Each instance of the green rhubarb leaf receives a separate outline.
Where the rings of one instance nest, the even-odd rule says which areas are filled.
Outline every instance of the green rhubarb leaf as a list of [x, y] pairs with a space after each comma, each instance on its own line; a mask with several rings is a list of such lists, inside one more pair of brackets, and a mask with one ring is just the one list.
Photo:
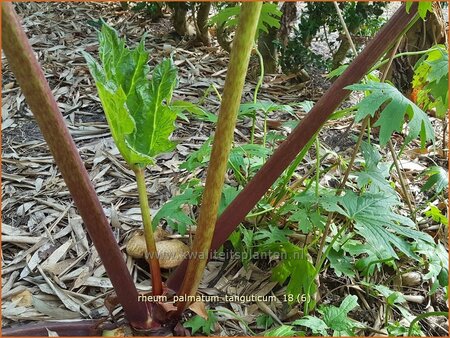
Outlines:
[[366, 84], [355, 84], [346, 87], [347, 89], [359, 91], [369, 91], [370, 93], [357, 105], [358, 111], [355, 117], [355, 121], [359, 121], [368, 116], [374, 116], [377, 110], [384, 104], [378, 120], [373, 126], [380, 126], [380, 145], [385, 146], [394, 131], [400, 132], [405, 122], [405, 114], [409, 119], [408, 125], [409, 131], [406, 138], [407, 143], [419, 136], [423, 146], [427, 140], [434, 140], [434, 132], [430, 121], [425, 113], [411, 101], [402, 95], [396, 88], [389, 84], [370, 81]]
[[289, 241], [287, 236], [291, 234], [293, 230], [280, 228], [278, 226], [270, 225], [269, 226], [269, 230], [265, 229], [258, 230], [255, 234], [254, 236], [254, 240], [257, 241], [263, 241], [263, 244], [269, 244], [279, 242], [281, 243]]
[[387, 195], [383, 193], [373, 193], [367, 192], [360, 196], [351, 191], [346, 191], [344, 196], [337, 197], [333, 196], [325, 197], [321, 203], [324, 209], [332, 212], [336, 212], [348, 218], [355, 226], [356, 232], [364, 238], [380, 259], [395, 258], [399, 258], [394, 248], [398, 249], [406, 255], [418, 260], [420, 258], [413, 252], [411, 244], [405, 240], [410, 239], [413, 241], [423, 241], [429, 243], [433, 243], [433, 239], [425, 233], [413, 229], [414, 223], [408, 218], [400, 215], [393, 212], [393, 208], [399, 204], [398, 200], [392, 195]]
[[104, 22], [99, 35], [100, 46], [99, 51], [100, 64], [89, 54], [83, 53], [91, 73], [94, 78], [113, 138], [121, 154], [130, 166], [143, 166], [153, 163], [153, 158], [160, 153], [172, 150], [175, 145], [169, 138], [174, 129], [174, 121], [176, 117], [176, 112], [170, 105], [174, 88], [176, 84], [177, 71], [171, 59], [165, 59], [153, 69], [151, 80], [149, 80], [149, 69], [147, 65], [149, 53], [145, 49], [143, 38], [135, 49], [127, 48], [124, 40], [120, 39], [116, 31]]
[[[276, 104], [272, 102], [268, 101], [257, 101], [256, 103], [250, 102], [244, 103], [240, 105], [238, 115], [240, 117], [246, 116], [249, 117], [254, 117], [257, 111], [260, 110], [266, 115], [271, 112], [276, 111], [281, 111], [286, 112], [295, 117], [295, 112], [291, 105], [286, 105]], [[304, 101], [307, 102], [309, 101]]]
[[172, 197], [170, 201], [166, 202], [155, 215], [152, 223], [155, 228], [158, 225], [161, 219], [165, 219], [168, 225], [182, 235], [186, 233], [188, 227], [195, 224], [195, 220], [188, 215], [183, 208], [185, 204], [191, 206], [200, 204], [201, 195], [203, 191], [203, 187], [197, 186], [192, 188], [188, 188], [179, 195]]

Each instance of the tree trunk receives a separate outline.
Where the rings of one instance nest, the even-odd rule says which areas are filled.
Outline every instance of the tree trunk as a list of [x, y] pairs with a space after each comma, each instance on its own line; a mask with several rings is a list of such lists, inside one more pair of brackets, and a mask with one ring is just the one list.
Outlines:
[[278, 55], [276, 46], [274, 42], [277, 38], [278, 29], [274, 27], [269, 27], [268, 33], [262, 32], [261, 33], [258, 40], [258, 48], [263, 58], [265, 74], [273, 74], [278, 72]]
[[200, 41], [203, 45], [208, 46], [210, 46], [210, 39], [208, 29], [208, 19], [211, 6], [211, 2], [202, 2], [199, 7], [197, 12], [196, 29], [196, 36], [197, 34], [196, 40]]
[[332, 63], [332, 69], [335, 69], [339, 67], [342, 63], [347, 55], [347, 53], [351, 46], [351, 44], [347, 37], [343, 33], [341, 36], [341, 43], [339, 47], [335, 53], [334, 52]]
[[289, 39], [289, 35], [291, 31], [293, 24], [297, 18], [297, 9], [296, 2], [284, 2], [281, 8], [282, 15], [281, 17], [280, 24], [279, 37], [281, 44], [285, 47], [287, 46]]
[[188, 33], [187, 20], [186, 18], [187, 16], [188, 7], [186, 3], [182, 2], [178, 2], [176, 3], [171, 3], [170, 6], [173, 10], [173, 17], [172, 15], [173, 25], [175, 30], [180, 36], [184, 36]]
[[[433, 2], [433, 12], [428, 12], [425, 20], [419, 19], [406, 34], [399, 46], [397, 53], [410, 52], [425, 50], [436, 44], [445, 43], [446, 39], [446, 27], [441, 5], [437, 2]], [[405, 94], [409, 95], [411, 91], [412, 87], [411, 83], [414, 75], [414, 66], [422, 55], [414, 55], [410, 56], [406, 56], [394, 59], [391, 69], [387, 77], [391, 82]]]

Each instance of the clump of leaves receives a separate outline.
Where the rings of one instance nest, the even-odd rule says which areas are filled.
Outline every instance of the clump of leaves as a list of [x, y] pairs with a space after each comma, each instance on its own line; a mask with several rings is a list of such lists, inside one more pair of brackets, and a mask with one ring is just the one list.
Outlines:
[[[187, 228], [196, 224], [195, 218], [186, 210], [185, 206], [197, 206], [200, 204], [204, 189], [199, 179], [193, 179], [186, 184], [180, 187], [181, 193], [178, 195], [174, 196], [167, 202], [166, 202], [156, 214], [153, 221], [154, 225], [158, 224], [163, 218], [171, 228], [182, 235], [186, 234]], [[228, 206], [234, 198], [240, 191], [234, 187], [227, 185], [225, 185], [222, 192], [221, 200], [219, 206], [219, 214]]]
[[434, 220], [434, 221], [444, 225], [448, 225], [448, 217], [441, 212], [441, 210], [435, 206], [431, 204], [429, 205], [430, 209], [424, 212], [425, 216], [426, 216]]
[[382, 159], [381, 155], [374, 145], [368, 143], [363, 141], [361, 144], [361, 148], [365, 164], [363, 170], [357, 173], [357, 182], [359, 188], [367, 188], [371, 191], [376, 193], [379, 192], [383, 192], [389, 195], [395, 195], [395, 191], [389, 183], [388, 181], [390, 164], [381, 162]]
[[342, 302], [339, 307], [328, 305], [323, 305], [319, 307], [318, 312], [322, 315], [322, 319], [314, 316], [306, 316], [293, 322], [292, 324], [306, 327], [312, 330], [313, 334], [319, 334], [325, 336], [329, 335], [329, 331], [332, 330], [332, 336], [353, 336], [355, 333], [355, 328], [361, 327], [359, 323], [349, 318], [348, 313], [358, 306], [357, 297], [353, 295], [348, 295]]
[[394, 212], [393, 208], [400, 203], [394, 196], [388, 196], [383, 193], [374, 193], [368, 192], [358, 195], [352, 191], [345, 191], [345, 195], [339, 197], [335, 196], [326, 197], [322, 202], [323, 208], [331, 212], [336, 212], [346, 217], [355, 226], [355, 231], [365, 239], [371, 248], [377, 255], [380, 259], [399, 258], [395, 250], [397, 249], [407, 256], [418, 260], [411, 244], [404, 239], [411, 239], [414, 241], [423, 241], [430, 244], [434, 243], [433, 239], [428, 235], [414, 229], [415, 224], [408, 218]]

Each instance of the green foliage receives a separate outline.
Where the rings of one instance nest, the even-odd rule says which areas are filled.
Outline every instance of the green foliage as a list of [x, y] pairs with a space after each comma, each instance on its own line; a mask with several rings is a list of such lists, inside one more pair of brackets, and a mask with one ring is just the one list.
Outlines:
[[262, 229], [255, 232], [254, 239], [257, 241], [261, 241], [262, 245], [266, 245], [274, 243], [283, 243], [288, 242], [288, 238], [287, 236], [293, 233], [293, 231], [289, 229], [281, 229], [277, 226], [269, 224], [268, 229]]
[[436, 109], [436, 116], [442, 119], [444, 118], [447, 112], [448, 104], [448, 49], [443, 45], [438, 45], [434, 47], [427, 53], [416, 63], [413, 81], [413, 88], [418, 92], [417, 99], [417, 103], [426, 110]]
[[213, 311], [209, 310], [207, 311], [208, 317], [209, 318], [205, 319], [198, 315], [196, 315], [191, 318], [182, 325], [187, 328], [191, 328], [193, 334], [197, 333], [195, 332], [200, 332], [207, 335], [214, 333], [215, 329], [215, 324], [217, 323], [217, 319]]
[[153, 227], [155, 228], [159, 223], [161, 219], [165, 219], [168, 225], [173, 229], [178, 231], [183, 236], [186, 232], [188, 227], [195, 224], [195, 220], [183, 210], [183, 205], [194, 206], [199, 205], [203, 189], [200, 185], [193, 185], [192, 187], [188, 187], [179, 195], [172, 197], [170, 201], [166, 202], [156, 214], [153, 220]]
[[[174, 101], [172, 105], [172, 107], [179, 115], [186, 111], [193, 115], [200, 120], [212, 123], [217, 123], [218, 117], [214, 114], [207, 111], [193, 103], [185, 101]], [[186, 116], [184, 119], [189, 121]]]
[[[163, 218], [170, 227], [182, 235], [186, 233], [188, 227], [195, 225], [195, 219], [188, 215], [182, 206], [198, 206], [200, 203], [204, 188], [201, 184], [199, 180], [193, 179], [186, 186], [181, 187], [182, 193], [179, 195], [173, 197], [161, 207], [154, 217], [153, 222], [154, 229]], [[223, 211], [226, 206], [231, 203], [235, 196], [238, 194], [239, 190], [226, 184], [222, 192], [222, 196], [219, 208], [219, 214]]]
[[[269, 3], [264, 3], [262, 7], [260, 16], [257, 28], [257, 36], [262, 31], [268, 33], [268, 29], [271, 27], [280, 28], [280, 19], [282, 12], [278, 8], [277, 4]], [[234, 5], [236, 6], [231, 6], [221, 9], [217, 14], [210, 18], [210, 24], [224, 25], [225, 28], [229, 27], [233, 28], [237, 25], [241, 7], [238, 5]]]
[[429, 204], [430, 210], [426, 211], [425, 214], [428, 217], [441, 224], [448, 225], [448, 218], [445, 214], [444, 216], [441, 211], [435, 206], [430, 204], [430, 206]]
[[402, 95], [396, 88], [389, 84], [370, 81], [365, 84], [356, 84], [345, 87], [347, 89], [361, 91], [369, 91], [370, 93], [357, 105], [358, 111], [355, 118], [356, 122], [360, 121], [367, 116], [374, 117], [376, 113], [381, 106], [386, 103], [385, 107], [383, 107], [378, 120], [373, 126], [380, 126], [380, 145], [385, 146], [394, 131], [401, 132], [405, 119], [406, 114], [409, 119], [408, 125], [409, 129], [405, 142], [409, 142], [420, 135], [423, 148], [427, 140], [434, 140], [434, 132], [431, 124], [426, 114], [411, 101]]
[[439, 166], [433, 166], [426, 169], [421, 175], [429, 177], [421, 189], [421, 191], [427, 191], [434, 187], [436, 193], [441, 193], [444, 189], [448, 188], [448, 172], [443, 168]]
[[[322, 37], [322, 30], [325, 26], [329, 33], [337, 31], [342, 32], [343, 28], [336, 13], [336, 10], [333, 4], [329, 2], [307, 2], [305, 8], [302, 10], [298, 25], [294, 31], [293, 38], [289, 40], [287, 47], [280, 46], [280, 50], [281, 54], [280, 61], [281, 66], [284, 72], [295, 72], [303, 68], [307, 68], [312, 66], [322, 69], [328, 69], [331, 65], [330, 60], [325, 60], [322, 54], [316, 54], [311, 48], [311, 43], [314, 39], [319, 40], [327, 39], [327, 35]], [[375, 34], [384, 21], [381, 16], [386, 3], [382, 2], [339, 2], [339, 6], [343, 14], [345, 20], [351, 33], [355, 33], [364, 36], [371, 36]], [[332, 54], [337, 49], [336, 42], [332, 41], [326, 41], [332, 50]]]
[[398, 304], [405, 303], [406, 301], [403, 294], [401, 292], [392, 290], [387, 287], [383, 285], [371, 285], [371, 287], [372, 287], [376, 290], [385, 298], [388, 305], [393, 306], [394, 304]]
[[421, 242], [418, 248], [418, 253], [425, 255], [428, 259], [427, 266], [428, 272], [424, 275], [424, 279], [427, 280], [440, 276], [444, 279], [440, 286], [444, 286], [448, 285], [448, 266], [449, 262], [448, 253], [447, 249], [440, 243], [436, 245], [431, 246]]
[[375, 146], [363, 141], [361, 144], [361, 150], [363, 154], [365, 162], [364, 170], [356, 173], [357, 177], [358, 188], [369, 188], [369, 191], [377, 193], [378, 192], [383, 192], [389, 195], [394, 195], [395, 191], [394, 190], [387, 180], [389, 173], [390, 164], [381, 162], [382, 157]]
[[250, 117], [254, 117], [257, 111], [262, 111], [264, 115], [268, 114], [275, 111], [279, 111], [286, 112], [294, 116], [296, 115], [292, 106], [295, 104], [286, 105], [282, 104], [276, 104], [270, 101], [257, 101], [256, 103], [250, 102], [244, 103], [240, 105], [238, 116], [243, 117], [245, 116]]
[[[227, 167], [233, 171], [238, 182], [242, 184], [258, 170], [263, 164], [265, 160], [271, 153], [271, 151], [261, 145], [255, 144], [242, 144], [244, 145], [237, 146], [231, 149]], [[212, 149], [211, 138], [208, 138], [199, 149], [190, 154], [185, 161], [180, 166], [181, 169], [185, 169], [191, 172], [198, 168], [202, 168], [206, 167], [209, 161]]]
[[312, 333], [315, 334], [319, 334], [323, 336], [328, 336], [327, 329], [329, 329], [328, 325], [321, 319], [314, 316], [309, 316], [309, 315], [293, 322], [292, 324], [294, 325], [298, 325], [306, 327], [310, 329], [311, 329]]
[[336, 276], [340, 277], [343, 275], [350, 277], [354, 277], [355, 275], [353, 258], [346, 255], [343, 249], [338, 251], [331, 249], [328, 254], [327, 257], [330, 262], [331, 267], [334, 269]]
[[[419, 1], [418, 4], [418, 10], [419, 16], [423, 19], [425, 19], [427, 14], [427, 12], [432, 12], [433, 10], [431, 1]], [[413, 1], [407, 1], [406, 6], [406, 10], [408, 14], [413, 3]]]
[[94, 78], [113, 138], [123, 157], [131, 167], [142, 167], [152, 163], [155, 155], [172, 150], [175, 144], [168, 139], [174, 128], [174, 121], [177, 115], [169, 106], [177, 79], [177, 71], [171, 59], [165, 59], [153, 69], [151, 80], [148, 79], [149, 69], [147, 65], [149, 52], [145, 51], [144, 38], [135, 49], [130, 49], [125, 46], [125, 41], [119, 38], [117, 33], [114, 29], [103, 23], [99, 36], [100, 45], [99, 54], [101, 65], [89, 54], [83, 52], [91, 73]]
[[284, 325], [280, 326], [265, 332], [264, 335], [264, 336], [269, 337], [291, 337], [296, 335], [296, 332], [294, 331], [292, 326], [287, 325]]
[[256, 319], [256, 323], [257, 327], [266, 330], [275, 323], [272, 317], [266, 314], [260, 314]]
[[241, 225], [230, 237], [230, 240], [235, 250], [240, 253], [241, 260], [245, 268], [247, 268], [253, 256], [254, 248], [254, 232], [248, 229]]
[[276, 267], [272, 269], [272, 279], [283, 285], [289, 278], [286, 290], [286, 294], [292, 296], [288, 298], [290, 304], [301, 301], [301, 296], [305, 295], [308, 306], [311, 310], [315, 306], [315, 302], [313, 296], [317, 290], [317, 286], [315, 281], [316, 271], [314, 267], [308, 258], [308, 254], [304, 249], [292, 244], [288, 242], [266, 245], [263, 250], [267, 250], [273, 253], [278, 253], [283, 258]]
[[297, 224], [298, 230], [305, 234], [307, 234], [317, 229], [324, 230], [325, 218], [322, 214], [323, 211], [315, 194], [309, 189], [295, 195], [290, 201], [290, 203], [285, 203], [281, 211], [282, 215], [290, 214], [288, 220], [293, 223]]
[[324, 336], [328, 336], [328, 330], [332, 330], [332, 336], [353, 336], [355, 328], [359, 327], [358, 323], [348, 317], [348, 313], [358, 306], [357, 297], [353, 295], [348, 295], [342, 302], [339, 307], [322, 305], [318, 311], [318, 312], [322, 314], [322, 319], [312, 316], [306, 316], [301, 319], [297, 320], [292, 323], [294, 325], [299, 325], [310, 328], [314, 334], [320, 334]]
[[323, 208], [329, 211], [338, 213], [346, 217], [355, 227], [356, 232], [364, 238], [380, 259], [395, 258], [399, 258], [394, 248], [398, 249], [407, 256], [418, 260], [418, 256], [413, 252], [412, 245], [403, 238], [407, 238], [417, 241], [424, 241], [428, 243], [433, 243], [433, 239], [428, 235], [422, 232], [412, 229], [414, 223], [408, 218], [400, 215], [393, 212], [392, 208], [400, 203], [392, 196], [387, 196], [382, 193], [375, 193], [367, 192], [359, 196], [351, 191], [345, 191], [345, 195], [338, 197], [326, 197], [322, 202]]
[[299, 71], [304, 68], [316, 68], [320, 70], [324, 70], [331, 67], [329, 60], [325, 60], [322, 55], [314, 52], [311, 48], [304, 45], [299, 40], [294, 38], [296, 40], [290, 40], [286, 47], [279, 45], [278, 47], [281, 54], [279, 60], [283, 73], [294, 73]]
[[[396, 321], [397, 322], [390, 323], [386, 328], [390, 336], [409, 336], [408, 334], [409, 328], [406, 327], [400, 323]], [[415, 323], [412, 332], [412, 336], [424, 336], [424, 333], [421, 331], [419, 323]]]

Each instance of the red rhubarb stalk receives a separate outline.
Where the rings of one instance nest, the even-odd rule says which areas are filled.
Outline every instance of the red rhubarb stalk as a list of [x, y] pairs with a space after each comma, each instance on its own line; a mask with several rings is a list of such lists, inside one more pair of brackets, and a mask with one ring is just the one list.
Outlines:
[[27, 102], [58, 166], [90, 236], [103, 263], [127, 318], [133, 327], [144, 329], [150, 327], [151, 321], [146, 304], [138, 301], [138, 294], [115, 238], [75, 144], [70, 134], [48, 84], [11, 3], [2, 2], [2, 47], [8, 61], [8, 65], [14, 74], [21, 88]]

